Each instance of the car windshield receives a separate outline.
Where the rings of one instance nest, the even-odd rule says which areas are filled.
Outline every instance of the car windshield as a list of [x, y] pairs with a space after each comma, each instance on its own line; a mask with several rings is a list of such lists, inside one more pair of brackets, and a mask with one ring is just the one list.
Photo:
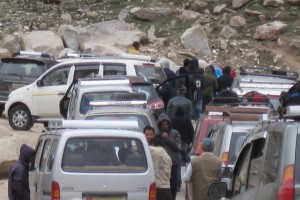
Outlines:
[[155, 67], [155, 65], [135, 65], [136, 74], [139, 75], [143, 75], [150, 79], [154, 84], [158, 84], [164, 82], [166, 78], [164, 73], [161, 67]]
[[87, 137], [82, 137], [78, 138], [72, 138], [67, 141], [64, 150], [62, 162], [61, 166], [63, 171], [67, 172], [84, 173], [142, 173], [146, 171], [148, 167], [144, 150], [143, 146], [140, 140], [132, 138], [100, 137], [95, 137], [91, 138]]
[[245, 138], [247, 134], [247, 132], [233, 132], [231, 137], [229, 153], [228, 164], [231, 165], [235, 162], [240, 152]]
[[37, 78], [45, 71], [45, 67], [43, 65], [39, 65], [35, 63], [19, 63], [5, 62], [1, 62], [0, 65], [0, 74], [3, 75], [11, 75], [23, 77], [33, 77]]
[[121, 121], [137, 121], [138, 123], [139, 131], [143, 131], [144, 128], [149, 125], [150, 127], [151, 125], [149, 120], [146, 115], [132, 114], [100, 114], [98, 115], [94, 115], [86, 116], [85, 120], [93, 120], [110, 121], [116, 120]]

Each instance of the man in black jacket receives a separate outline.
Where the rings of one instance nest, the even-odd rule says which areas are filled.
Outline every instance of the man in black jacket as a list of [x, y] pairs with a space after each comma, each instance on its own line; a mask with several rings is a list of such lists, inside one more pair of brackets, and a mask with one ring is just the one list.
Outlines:
[[29, 168], [30, 164], [34, 159], [36, 154], [35, 150], [25, 144], [23, 144], [20, 149], [20, 151], [19, 160], [11, 167], [9, 175], [8, 186], [8, 194], [9, 200], [30, 200], [30, 193], [28, 175], [29, 177]]

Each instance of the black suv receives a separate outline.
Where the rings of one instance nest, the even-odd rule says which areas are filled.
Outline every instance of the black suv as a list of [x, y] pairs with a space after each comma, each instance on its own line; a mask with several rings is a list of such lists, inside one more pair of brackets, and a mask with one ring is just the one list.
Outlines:
[[36, 52], [29, 52], [21, 51], [13, 54], [12, 58], [2, 58], [0, 64], [0, 115], [1, 117], [6, 102], [9, 94], [14, 90], [29, 84], [35, 81], [38, 77], [55, 64], [57, 63], [49, 54]]

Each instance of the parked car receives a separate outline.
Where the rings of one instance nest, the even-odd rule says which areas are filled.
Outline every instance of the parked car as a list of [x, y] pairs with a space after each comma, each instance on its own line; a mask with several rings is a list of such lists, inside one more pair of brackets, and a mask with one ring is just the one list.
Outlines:
[[16, 130], [29, 130], [35, 122], [47, 122], [51, 118], [60, 117], [59, 103], [66, 91], [72, 83], [80, 78], [111, 75], [137, 75], [138, 69], [146, 71], [139, 73], [140, 75], [149, 76], [152, 81], [159, 79], [165, 80], [165, 74], [160, 74], [164, 71], [159, 67], [154, 64], [154, 63], [136, 60], [124, 59], [111, 59], [81, 59], [75, 60], [73, 59], [61, 60], [60, 63], [54, 66], [43, 74], [35, 81], [31, 84], [13, 91], [9, 96], [8, 102], [6, 104], [4, 114], [8, 119], [11, 127]]
[[19, 88], [27, 85], [33, 82], [42, 74], [56, 63], [57, 63], [49, 54], [37, 52], [31, 52], [21, 51], [13, 54], [13, 58], [2, 58], [0, 64], [0, 117], [3, 112], [5, 107], [5, 103], [7, 102], [8, 95], [13, 91]]
[[286, 71], [272, 70], [260, 68], [259, 69], [242, 67], [240, 74], [234, 79], [231, 89], [235, 92], [240, 96], [242, 96], [249, 92], [254, 91], [260, 92], [260, 93], [268, 96], [275, 110], [280, 106], [279, 99], [281, 92], [286, 92], [296, 83], [299, 76], [297, 72], [290, 71]]
[[57, 121], [49, 124], [49, 129], [39, 137], [36, 147], [36, 155], [34, 168], [30, 170], [29, 177], [29, 183], [31, 195], [31, 199], [58, 199], [62, 200], [77, 199], [103, 199], [156, 200], [156, 193], [155, 178], [152, 160], [147, 141], [143, 134], [139, 132], [123, 130], [129, 128], [136, 127], [136, 121], [124, 123], [116, 121], [110, 122], [79, 120], [63, 120], [61, 123]]
[[216, 183], [210, 186], [209, 193], [211, 197], [226, 197], [230, 199], [241, 199], [246, 200], [250, 199], [263, 200], [271, 200], [275, 199], [282, 200], [291, 200], [298, 199], [300, 196], [299, 190], [298, 190], [300, 182], [299, 176], [300, 170], [299, 166], [300, 154], [300, 123], [299, 125], [300, 110], [300, 106], [291, 106], [287, 108], [287, 112], [283, 121], [271, 121], [273, 120], [262, 121], [260, 126], [252, 131], [250, 135], [246, 139], [243, 145], [241, 152], [238, 157], [231, 177], [232, 183], [228, 191], [226, 191], [226, 185], [223, 183]]

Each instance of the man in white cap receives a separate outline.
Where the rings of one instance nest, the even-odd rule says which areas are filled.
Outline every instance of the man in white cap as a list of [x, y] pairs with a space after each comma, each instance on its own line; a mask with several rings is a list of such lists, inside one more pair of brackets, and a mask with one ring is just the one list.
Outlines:
[[221, 159], [213, 154], [212, 152], [214, 148], [214, 140], [207, 138], [205, 138], [201, 145], [202, 145], [203, 153], [199, 156], [192, 159], [186, 170], [185, 174], [183, 176], [183, 180], [186, 182], [191, 182], [192, 184], [193, 196], [193, 200], [209, 200], [208, 192], [208, 188], [211, 183], [220, 181], [219, 173], [222, 165]]

